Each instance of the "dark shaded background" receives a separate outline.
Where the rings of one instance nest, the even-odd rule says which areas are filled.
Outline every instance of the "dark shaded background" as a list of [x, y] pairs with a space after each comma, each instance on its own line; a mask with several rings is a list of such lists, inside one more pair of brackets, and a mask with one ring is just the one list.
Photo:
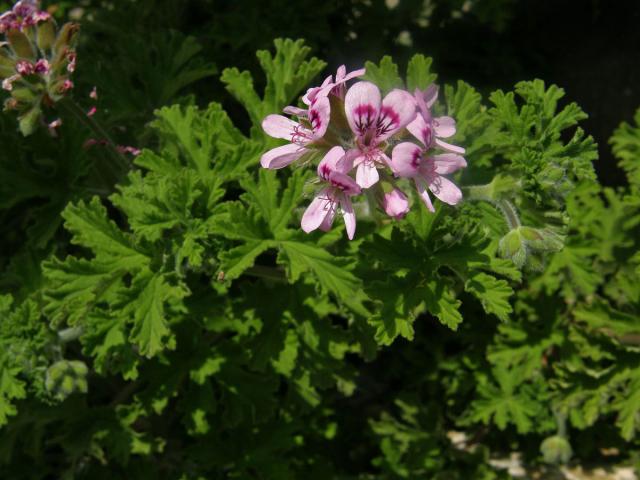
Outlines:
[[[497, 88], [510, 89], [517, 81], [535, 78], [558, 84], [566, 90], [568, 100], [577, 102], [590, 116], [582, 127], [598, 141], [601, 158], [596, 167], [601, 180], [609, 186], [624, 183], [624, 176], [616, 167], [607, 142], [613, 131], [621, 122], [630, 120], [640, 104], [640, 2], [620, 0], [482, 0], [478, 2], [402, 0], [391, 10], [384, 1], [358, 2], [315, 2], [313, 9], [300, 2], [238, 0], [206, 2], [185, 11], [185, 23], [193, 25], [213, 25], [222, 32], [234, 32], [225, 39], [214, 33], [203, 31], [207, 48], [215, 47], [219, 67], [234, 65], [255, 70], [257, 65], [253, 52], [257, 48], [270, 48], [274, 36], [306, 39], [318, 56], [327, 60], [331, 67], [344, 63], [357, 67], [365, 60], [376, 60], [388, 53], [402, 65], [414, 53], [423, 53], [434, 58], [434, 65], [442, 83], [463, 79], [486, 93]], [[409, 32], [413, 41], [411, 46], [400, 45], [396, 39], [404, 31]], [[433, 6], [425, 26], [420, 14], [429, 3]]]

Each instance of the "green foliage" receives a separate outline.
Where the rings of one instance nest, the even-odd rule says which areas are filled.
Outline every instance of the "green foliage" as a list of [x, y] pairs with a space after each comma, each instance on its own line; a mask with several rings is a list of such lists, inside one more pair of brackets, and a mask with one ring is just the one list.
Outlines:
[[[631, 185], [617, 190], [599, 187], [591, 163], [596, 157], [595, 143], [576, 125], [587, 116], [575, 103], [559, 104], [565, 92], [539, 80], [518, 83], [513, 92], [496, 91], [487, 98], [464, 81], [442, 87], [435, 112], [457, 119], [456, 144], [464, 145], [469, 168], [457, 178], [467, 201], [454, 208], [439, 202], [431, 214], [412, 192], [411, 211], [401, 223], [386, 218], [375, 203], [358, 203], [358, 238], [349, 243], [338, 226], [330, 233], [302, 234], [298, 225], [314, 185], [308, 168], [274, 172], [258, 168], [260, 154], [277, 144], [261, 133], [261, 119], [294, 102], [326, 67], [302, 41], [275, 40], [275, 52], [260, 50], [257, 62], [265, 77], [227, 67], [220, 77], [227, 90], [247, 112], [252, 126], [241, 129], [243, 113], [217, 102], [196, 106], [197, 83], [216, 71], [192, 36], [157, 33], [147, 39], [125, 34], [107, 50], [124, 58], [116, 68], [102, 65], [93, 73], [106, 75], [109, 122], [126, 126], [117, 130], [147, 149], [119, 170], [106, 150], [83, 150], [84, 132], [65, 123], [58, 143], [34, 133], [34, 144], [7, 142], [0, 160], [0, 211], [9, 254], [2, 253], [0, 325], [0, 468], [10, 478], [280, 478], [507, 478], [488, 461], [517, 448], [532, 462], [590, 458], [595, 450], [613, 445], [632, 455], [640, 426], [640, 378], [638, 341], [640, 310], [640, 206], [637, 177], [639, 127], [623, 124], [611, 140]], [[416, 54], [408, 63], [405, 76], [389, 56], [367, 66], [366, 78], [388, 91], [394, 88], [424, 89], [436, 79], [431, 58]], [[94, 23], [94, 31], [113, 36], [118, 27]], [[460, 430], [467, 441], [451, 441]]]

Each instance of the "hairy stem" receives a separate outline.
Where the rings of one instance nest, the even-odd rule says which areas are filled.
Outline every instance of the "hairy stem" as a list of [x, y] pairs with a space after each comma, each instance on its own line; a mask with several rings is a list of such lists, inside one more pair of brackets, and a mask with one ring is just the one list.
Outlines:
[[511, 230], [515, 229], [521, 226], [518, 214], [515, 206], [510, 202], [506, 200], [501, 200], [496, 202], [496, 206], [501, 210], [510, 229]]
[[68, 114], [73, 117], [91, 131], [98, 139], [103, 140], [115, 159], [119, 168], [123, 171], [127, 171], [130, 167], [130, 164], [126, 157], [119, 151], [116, 144], [101, 124], [84, 112], [82, 108], [69, 97], [65, 97], [56, 104]]
[[79, 326], [75, 326], [77, 327], [72, 327], [58, 331], [58, 337], [61, 343], [68, 343], [73, 341], [77, 339], [81, 336], [83, 332], [83, 328]]

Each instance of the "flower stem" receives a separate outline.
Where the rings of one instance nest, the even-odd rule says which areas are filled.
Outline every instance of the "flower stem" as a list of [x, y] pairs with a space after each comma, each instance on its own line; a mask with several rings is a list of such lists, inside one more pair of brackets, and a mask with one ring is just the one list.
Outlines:
[[81, 336], [83, 332], [83, 328], [79, 326], [75, 326], [77, 327], [72, 327], [58, 331], [58, 336], [59, 340], [63, 343], [68, 343], [73, 341], [77, 339]]
[[125, 173], [130, 167], [130, 163], [124, 155], [118, 150], [117, 146], [110, 136], [100, 123], [93, 118], [87, 115], [78, 104], [73, 101], [71, 97], [64, 97], [57, 104], [60, 108], [78, 121], [91, 131], [100, 139], [104, 141], [111, 152], [120, 169]]
[[281, 269], [276, 267], [272, 267], [260, 265], [255, 265], [244, 272], [245, 275], [286, 283], [287, 281], [285, 272]]
[[506, 200], [499, 200], [496, 205], [504, 215], [505, 219], [511, 230], [515, 229], [521, 226], [521, 224], [517, 212], [516, 207], [510, 202]]

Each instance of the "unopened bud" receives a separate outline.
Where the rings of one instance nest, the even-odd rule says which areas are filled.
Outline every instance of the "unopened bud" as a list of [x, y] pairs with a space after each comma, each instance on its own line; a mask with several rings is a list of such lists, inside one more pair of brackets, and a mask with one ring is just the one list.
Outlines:
[[69, 49], [73, 47], [79, 31], [79, 25], [75, 23], [67, 23], [62, 26], [53, 46], [53, 51], [55, 52], [56, 56], [61, 55], [65, 55]]
[[55, 26], [52, 19], [38, 25], [37, 38], [37, 43], [39, 48], [43, 51], [47, 51], [51, 49], [53, 45], [56, 38], [55, 33]]
[[570, 444], [567, 439], [558, 435], [557, 435], [546, 438], [540, 445], [540, 450], [546, 463], [555, 464], [566, 464], [571, 459], [573, 452]]
[[523, 267], [527, 258], [527, 250], [525, 244], [524, 244], [520, 235], [519, 229], [513, 229], [503, 237], [500, 239], [498, 249], [501, 256], [512, 260], [515, 265], [519, 268]]
[[383, 203], [383, 207], [387, 215], [397, 220], [403, 219], [409, 211], [409, 203], [407, 197], [401, 190], [394, 188], [392, 191], [384, 194]]
[[72, 361], [62, 360], [55, 363], [49, 367], [46, 373], [45, 384], [47, 391], [60, 401], [64, 400], [70, 395], [75, 392], [86, 393], [88, 389], [87, 379], [88, 369], [85, 363], [80, 361]]
[[38, 106], [34, 106], [24, 114], [18, 118], [19, 122], [19, 128], [21, 132], [24, 136], [28, 136], [32, 134], [35, 130], [37, 126], [41, 114], [41, 110]]

